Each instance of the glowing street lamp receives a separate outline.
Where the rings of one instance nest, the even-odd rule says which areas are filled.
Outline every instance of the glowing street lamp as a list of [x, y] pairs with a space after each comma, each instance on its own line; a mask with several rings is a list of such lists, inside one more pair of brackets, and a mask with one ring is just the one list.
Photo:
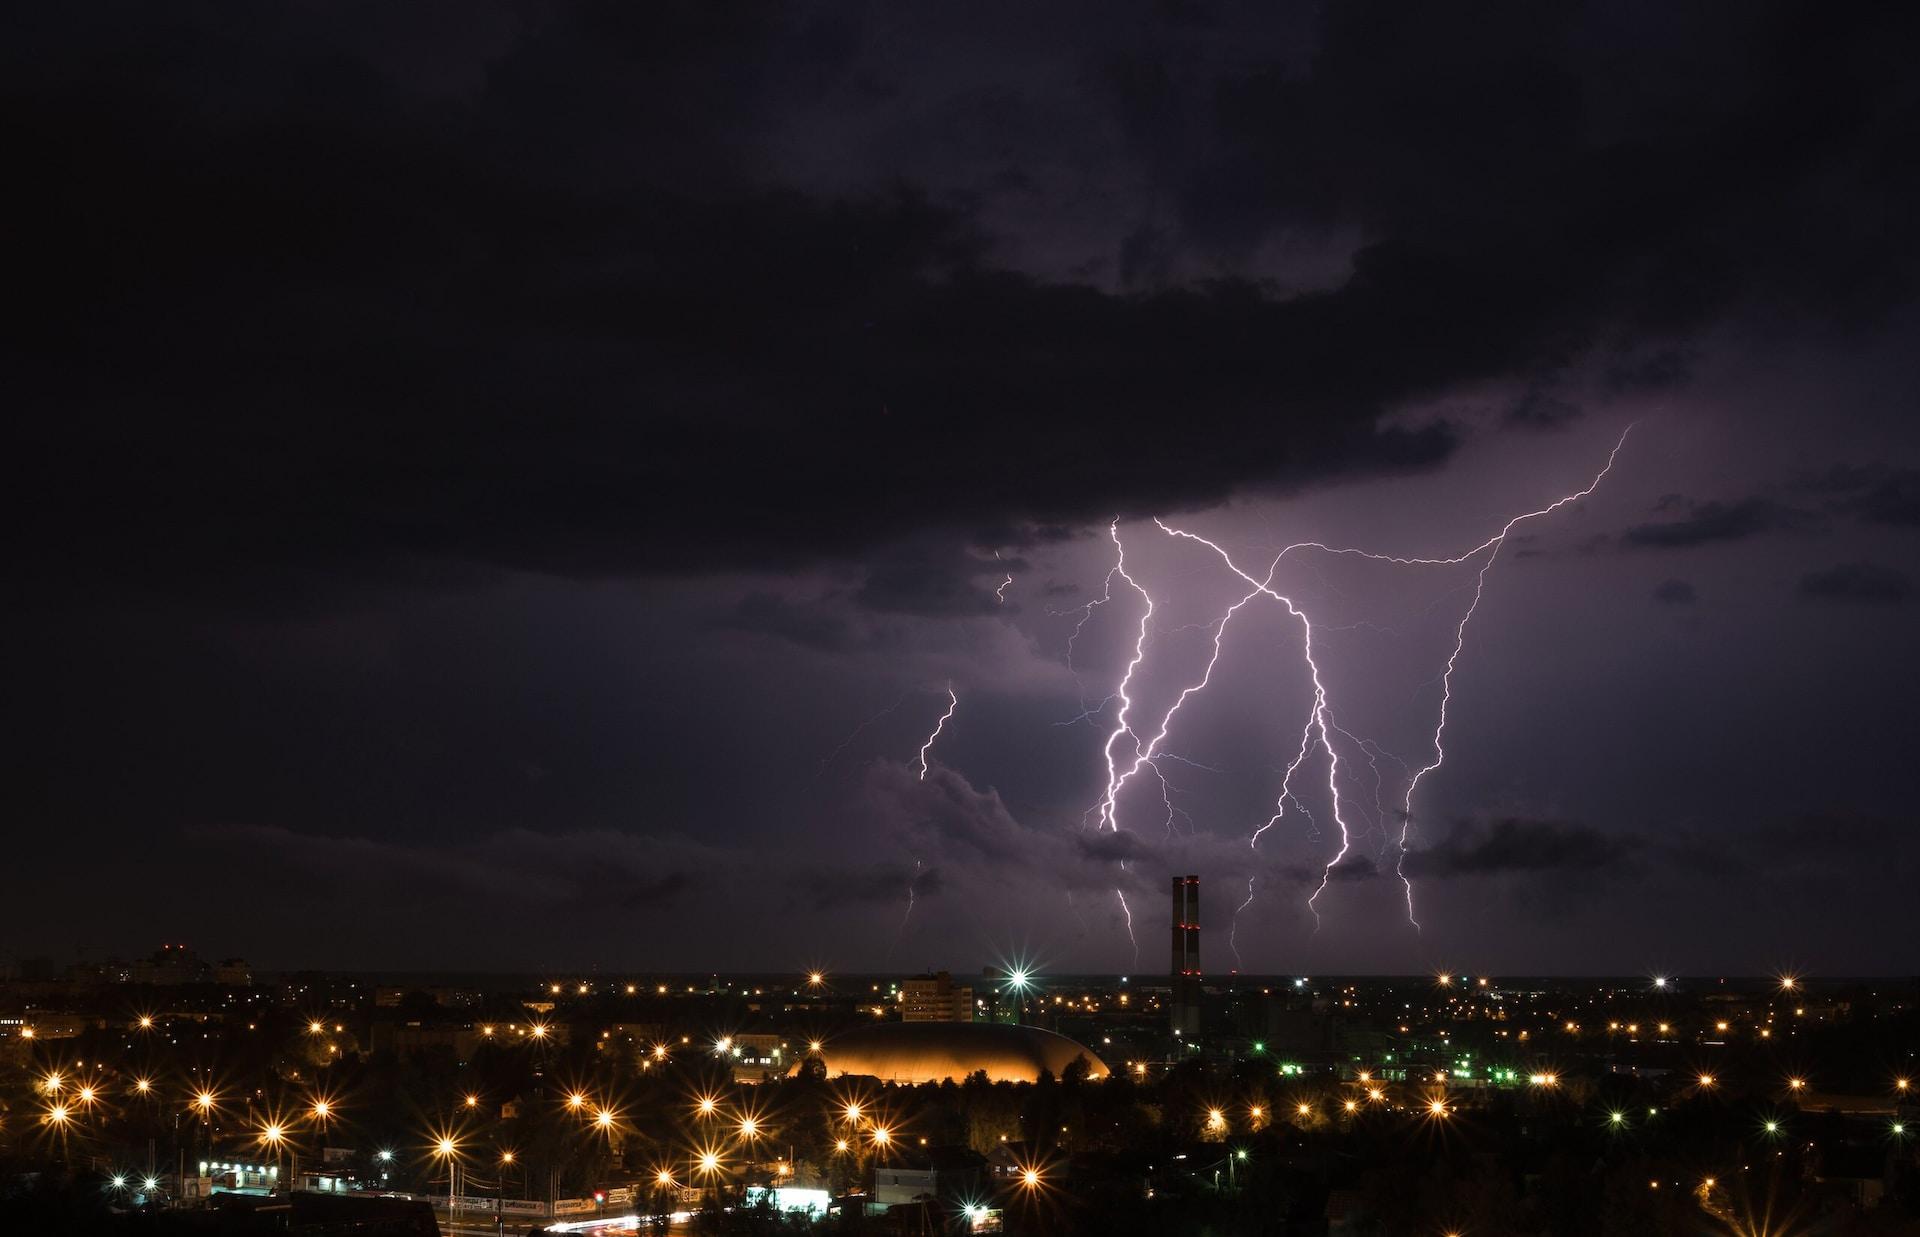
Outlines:
[[459, 1146], [454, 1138], [449, 1134], [442, 1134], [437, 1138], [431, 1153], [444, 1162], [448, 1172], [448, 1216], [451, 1221], [455, 1206], [455, 1188], [457, 1175]]
[[[278, 1121], [269, 1119], [259, 1132], [258, 1140], [273, 1149], [277, 1171], [280, 1164], [281, 1153], [288, 1140], [288, 1133], [284, 1125]], [[290, 1175], [280, 1179], [291, 1194], [293, 1186]]]
[[698, 1101], [696, 1107], [697, 1114], [704, 1118], [713, 1118], [717, 1113], [717, 1100], [710, 1096], [701, 1096]]
[[1017, 996], [1015, 1015], [1016, 1021], [1025, 1022], [1027, 996], [1034, 985], [1034, 976], [1025, 966], [1016, 966], [1007, 970], [1005, 978], [1007, 988]]
[[568, 1095], [566, 1101], [569, 1110], [579, 1111], [587, 1104], [587, 1098], [584, 1093], [576, 1091]]

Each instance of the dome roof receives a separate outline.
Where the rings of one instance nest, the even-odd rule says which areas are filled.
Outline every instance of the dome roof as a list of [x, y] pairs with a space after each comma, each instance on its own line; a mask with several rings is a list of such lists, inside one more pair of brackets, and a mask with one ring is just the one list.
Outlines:
[[820, 1053], [830, 1078], [845, 1075], [870, 1076], [894, 1083], [958, 1082], [983, 1069], [991, 1081], [1034, 1082], [1044, 1069], [1058, 1077], [1076, 1058], [1086, 1057], [1089, 1078], [1105, 1078], [1109, 1072], [1096, 1054], [1070, 1038], [1037, 1027], [975, 1022], [905, 1022], [881, 1024], [849, 1031], [830, 1040]]

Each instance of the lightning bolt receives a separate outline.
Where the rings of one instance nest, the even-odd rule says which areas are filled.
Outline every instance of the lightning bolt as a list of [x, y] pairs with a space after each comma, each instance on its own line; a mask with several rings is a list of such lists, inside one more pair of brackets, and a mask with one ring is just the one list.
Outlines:
[[[950, 681], [946, 688], [949, 701], [946, 710], [938, 719], [935, 726], [919, 750], [920, 767], [919, 780], [924, 782], [930, 770], [929, 754], [934, 744], [957, 709], [957, 696]], [[896, 947], [903, 938], [915, 906], [917, 880], [922, 866], [921, 859], [914, 858], [914, 874], [909, 879], [907, 904], [898, 928], [894, 943]], [[890, 961], [893, 952], [890, 948], [888, 955]]]
[[1247, 897], [1235, 910], [1229, 924], [1229, 947], [1235, 958], [1235, 969], [1239, 970], [1242, 960], [1237, 945], [1237, 923], [1238, 915], [1251, 905], [1255, 897], [1255, 882], [1258, 875], [1248, 875]]
[[[1160, 776], [1156, 758], [1184, 759], [1161, 751], [1176, 715], [1189, 699], [1208, 687], [1220, 658], [1227, 626], [1242, 607], [1260, 595], [1260, 589], [1272, 580], [1271, 568], [1266, 579], [1226, 610], [1219, 620], [1211, 625], [1211, 653], [1199, 678], [1181, 690], [1167, 710], [1162, 713], [1151, 738], [1142, 744], [1129, 728], [1128, 719], [1132, 704], [1126, 693], [1134, 670], [1143, 654], [1147, 622], [1151, 615], [1152, 601], [1148, 598], [1148, 615], [1143, 616], [1141, 642], [1136, 645], [1136, 656], [1120, 686], [1119, 694], [1124, 706], [1104, 749], [1107, 757], [1108, 783], [1098, 808], [1101, 825], [1117, 831], [1117, 799], [1127, 783], [1144, 769], [1151, 769]], [[1135, 756], [1123, 772], [1112, 758], [1112, 750], [1123, 734], [1134, 737]], [[1117, 529], [1113, 534], [1118, 545]]]
[[[1117, 519], [1108, 528], [1117, 555], [1100, 597], [1081, 608], [1081, 617], [1067, 643], [1069, 667], [1074, 644], [1096, 608], [1112, 600], [1116, 576], [1141, 596], [1143, 606], [1130, 659], [1112, 696], [1121, 704], [1101, 751], [1107, 775], [1105, 789], [1087, 816], [1096, 818], [1096, 828], [1118, 832], [1119, 796], [1131, 780], [1145, 770], [1160, 778], [1171, 824], [1173, 808], [1157, 761], [1180, 708], [1211, 683], [1230, 621], [1245, 605], [1263, 596], [1280, 604], [1300, 625], [1302, 655], [1313, 691], [1297, 751], [1285, 768], [1273, 815], [1250, 835], [1249, 846], [1257, 850], [1260, 837], [1283, 818], [1290, 803], [1311, 821], [1311, 814], [1295, 790], [1294, 777], [1314, 752], [1326, 754], [1327, 789], [1341, 841], [1306, 905], [1320, 926], [1317, 902], [1353, 845], [1348, 805], [1341, 789], [1341, 737], [1351, 744], [1373, 773], [1374, 829], [1387, 845], [1379, 759], [1383, 754], [1407, 771], [1410, 765], [1372, 741], [1354, 735], [1337, 723], [1316, 652], [1314, 623], [1290, 596], [1275, 589], [1272, 582], [1282, 561], [1296, 552], [1309, 550], [1401, 566], [1452, 566], [1480, 558], [1469, 603], [1456, 625], [1453, 646], [1439, 680], [1441, 696], [1429, 760], [1408, 777], [1400, 805], [1401, 825], [1395, 869], [1404, 886], [1409, 924], [1419, 931], [1412, 885], [1403, 868], [1414, 824], [1413, 803], [1421, 782], [1445, 763], [1444, 735], [1450, 714], [1453, 677], [1464, 649], [1467, 629], [1485, 593], [1486, 579], [1514, 528], [1590, 496], [1610, 473], [1634, 426], [1626, 427], [1601, 468], [1584, 488], [1507, 520], [1493, 535], [1461, 553], [1440, 557], [1393, 555], [1317, 541], [1297, 541], [1277, 551], [1261, 579], [1243, 569], [1219, 543], [1157, 519], [1153, 522], [1167, 535], [1206, 546], [1249, 590], [1211, 625], [1211, 652], [1200, 676], [1181, 690], [1144, 738], [1145, 726], [1136, 727], [1133, 682], [1146, 658], [1156, 601], [1128, 569]], [[1138, 946], [1122, 890], [1117, 891], [1138, 958]], [[1257, 881], [1250, 877], [1247, 897], [1233, 917], [1253, 903]], [[1132, 758], [1115, 753], [1131, 742]], [[1232, 930], [1228, 941], [1239, 959]]]
[[[997, 603], [1004, 604], [1006, 590], [1013, 582], [1013, 576], [1009, 571], [995, 591]], [[1000, 551], [996, 549], [994, 555], [996, 561], [1001, 561], [1002, 557]]]
[[1443, 738], [1449, 715], [1452, 677], [1464, 647], [1467, 628], [1484, 594], [1486, 579], [1511, 531], [1522, 522], [1542, 517], [1592, 494], [1610, 473], [1634, 426], [1629, 424], [1615, 444], [1605, 463], [1585, 488], [1560, 498], [1541, 508], [1512, 517], [1495, 536], [1453, 561], [1460, 562], [1483, 550], [1489, 551], [1477, 574], [1472, 598], [1456, 629], [1456, 638], [1441, 678], [1442, 697], [1433, 738], [1433, 758], [1409, 779], [1402, 807], [1402, 826], [1395, 872], [1404, 885], [1409, 921], [1419, 928], [1414, 910], [1413, 888], [1404, 871], [1404, 862], [1413, 821], [1412, 803], [1420, 782], [1444, 763]]
[[[1155, 607], [1152, 597], [1127, 571], [1124, 544], [1118, 534], [1118, 518], [1110, 524], [1109, 532], [1116, 549], [1116, 562], [1108, 577], [1108, 586], [1103, 601], [1111, 597], [1111, 581], [1116, 574], [1139, 594], [1145, 604], [1139, 621], [1133, 655], [1114, 694], [1121, 702], [1114, 728], [1103, 745], [1102, 751], [1107, 771], [1107, 793], [1098, 807], [1100, 826], [1118, 832], [1114, 801], [1119, 775], [1114, 749], [1123, 736], [1132, 737], [1137, 761], [1143, 750], [1138, 738], [1132, 731], [1129, 719], [1133, 703], [1129, 693], [1132, 677], [1144, 660]], [[1137, 967], [1139, 948], [1130, 908], [1121, 889], [1116, 888], [1115, 893], [1122, 910]], [[1125, 870], [1125, 860], [1120, 865]]]
[[[1276, 812], [1266, 828], [1279, 821], [1286, 799], [1293, 797], [1292, 776], [1299, 768], [1315, 740], [1328, 759], [1328, 787], [1334, 819], [1340, 830], [1340, 848], [1323, 870], [1323, 881], [1306, 902], [1314, 917], [1317, 931], [1321, 922], [1316, 903], [1330, 882], [1332, 872], [1350, 851], [1352, 839], [1340, 786], [1340, 755], [1331, 735], [1336, 728], [1330, 719], [1329, 697], [1314, 650], [1312, 623], [1304, 611], [1289, 597], [1273, 589], [1270, 582], [1287, 548], [1275, 556], [1264, 580], [1258, 580], [1238, 566], [1224, 549], [1209, 539], [1155, 520], [1155, 524], [1169, 536], [1190, 540], [1212, 549], [1226, 566], [1252, 588], [1252, 593], [1235, 606], [1242, 605], [1254, 596], [1265, 595], [1279, 602], [1301, 625], [1302, 653], [1313, 686], [1312, 701], [1300, 751], [1284, 775]], [[1255, 841], [1264, 828], [1254, 834]]]
[[[1096, 705], [1087, 705], [1085, 685], [1074, 662], [1075, 647], [1095, 609], [1112, 601], [1112, 583], [1119, 568], [1108, 571], [1103, 581], [1103, 595], [1075, 608], [1080, 616], [1065, 642], [1065, 664], [1074, 677], [1079, 694], [1081, 713], [1076, 717], [1054, 725], [1072, 725], [1084, 721], [1090, 721], [1115, 698], [1111, 693]], [[1049, 611], [1058, 615], [1072, 614], [1075, 610]], [[1114, 535], [1117, 544], [1117, 532], [1111, 527], [1109, 533]]]
[[835, 759], [839, 757], [861, 734], [880, 720], [895, 711], [912, 694], [910, 689], [883, 709], [862, 721], [851, 731], [820, 761], [812, 781], [818, 781]]
[[957, 697], [950, 682], [946, 687], [949, 700], [948, 708], [940, 717], [919, 752], [920, 764], [919, 780], [925, 780], [930, 769], [929, 760], [929, 752], [957, 708]]
[[915, 907], [917, 880], [922, 868], [922, 862], [916, 858], [914, 862], [914, 871], [909, 879], [907, 904], [901, 920], [898, 926], [893, 944], [888, 950], [887, 959], [889, 963], [898, 946], [903, 940]]

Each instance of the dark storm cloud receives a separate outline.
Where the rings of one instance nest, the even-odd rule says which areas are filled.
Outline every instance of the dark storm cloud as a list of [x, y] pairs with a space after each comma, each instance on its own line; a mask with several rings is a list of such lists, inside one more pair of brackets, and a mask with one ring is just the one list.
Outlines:
[[[911, 614], [926, 617], [951, 617], [988, 614], [1001, 604], [990, 587], [981, 587], [979, 573], [993, 568], [992, 559], [983, 567], [978, 562], [962, 565], [944, 557], [885, 560], [870, 570], [854, 599], [863, 606], [876, 611]], [[997, 586], [1003, 576], [996, 576], [991, 583]]]
[[1266, 881], [1293, 885], [1310, 892], [1321, 884], [1322, 880], [1333, 883], [1363, 883], [1385, 875], [1392, 875], [1391, 866], [1385, 871], [1373, 858], [1354, 850], [1331, 867], [1296, 863], [1276, 865], [1260, 874]]
[[1677, 349], [1659, 349], [1646, 356], [1618, 359], [1605, 370], [1603, 380], [1606, 389], [1613, 394], [1666, 391], [1683, 385], [1689, 380], [1694, 357]]
[[700, 884], [695, 871], [713, 871], [721, 853], [701, 846], [600, 831], [550, 836], [519, 828], [484, 835], [457, 845], [423, 845], [358, 836], [309, 834], [275, 826], [199, 826], [186, 831], [187, 845], [217, 850], [238, 867], [256, 867], [264, 875], [294, 870], [319, 879], [315, 888], [332, 898], [340, 888], [411, 898], [427, 896], [443, 901], [478, 897], [551, 908], [592, 900], [598, 904], [657, 907], [674, 903]]
[[1382, 874], [1380, 867], [1373, 859], [1363, 854], [1352, 853], [1324, 872], [1325, 876], [1330, 880], [1338, 882], [1358, 882], [1370, 880]]
[[976, 787], [964, 774], [936, 763], [923, 780], [913, 765], [880, 759], [867, 768], [862, 789], [867, 809], [881, 834], [938, 870], [950, 885], [1004, 890], [1011, 884], [1034, 884], [1041, 890], [1110, 893], [1116, 889], [1148, 895], [1164, 892], [1162, 873], [1192, 861], [1204, 868], [1240, 863], [1245, 844], [1242, 839], [1207, 836], [1175, 840], [1128, 831], [1091, 828], [1077, 819], [1043, 823], [1019, 819], [994, 789]]
[[1870, 522], [1905, 527], [1920, 527], [1920, 471], [1907, 470], [1888, 473], [1850, 505], [1851, 509]]
[[1837, 465], [1824, 473], [1807, 479], [1801, 483], [1810, 492], [1824, 496], [1830, 510], [1853, 515], [1869, 523], [1897, 527], [1920, 527], [1920, 470], [1887, 468], [1876, 466]]
[[[1307, 61], [1275, 30], [1213, 32], [1249, 54], [1212, 73], [1146, 58], [1109, 76], [1114, 121], [1136, 146], [1108, 157], [1158, 168], [1178, 217], [1130, 229], [1118, 263], [1134, 293], [1020, 268], [964, 192], [930, 192], [899, 174], [886, 146], [782, 149], [794, 114], [867, 121], [936, 98], [866, 39], [860, 16], [590, 3], [480, 12], [463, 59], [422, 29], [400, 43], [351, 12], [42, 9], [0, 41], [8, 85], [10, 291], [33, 310], [9, 372], [36, 554], [17, 565], [43, 581], [135, 573], [187, 590], [259, 591], [282, 586], [264, 567], [339, 567], [369, 554], [461, 558], [562, 573], [645, 572], [788, 563], [860, 549], [912, 528], [1062, 523], [1209, 501], [1242, 484], [1286, 485], [1435, 464], [1455, 443], [1450, 428], [1381, 429], [1380, 413], [1468, 382], [1548, 376], [1594, 350], [1668, 381], [1678, 338], [1760, 299], [1851, 323], [1909, 295], [1912, 120], [1901, 47], [1913, 14], [1893, 7], [1852, 25], [1813, 6], [1773, 8], [1732, 29], [1652, 22], [1643, 47], [1614, 47], [1602, 7], [1513, 5], [1502, 19], [1466, 23], [1423, 5], [1337, 5]], [[1307, 291], [1235, 263], [1273, 236], [1365, 235], [1334, 281]], [[1000, 182], [1045, 195], [1046, 180], [1019, 166], [1023, 125], [966, 122], [915, 165], [933, 183], [992, 132], [1009, 145]], [[945, 613], [981, 600], [903, 569], [871, 581], [873, 604]], [[793, 186], [768, 171], [814, 154], [867, 161], [844, 194]], [[1076, 39], [1033, 49], [1066, 74], [1123, 60]], [[1729, 52], [1674, 76], [1651, 71], [1709, 36]], [[990, 110], [1017, 123], [1037, 106], [1014, 86]], [[1544, 397], [1521, 420], [1564, 420], [1572, 407]], [[1196, 255], [1223, 277], [1185, 279]]]
[[1621, 868], [1643, 847], [1637, 838], [1610, 834], [1576, 822], [1518, 818], [1505, 818], [1488, 821], [1456, 821], [1447, 836], [1431, 848], [1409, 851], [1404, 870], [1411, 876], [1458, 877], [1560, 871], [1596, 872]]
[[1837, 807], [1802, 812], [1766, 820], [1742, 832], [1733, 843], [1699, 833], [1685, 832], [1662, 841], [1662, 850], [1677, 870], [1726, 879], [1773, 879], [1790, 886], [1815, 878], [1855, 882], [1863, 866], [1870, 865], [1900, 879], [1910, 879], [1920, 860], [1906, 844], [1908, 828], [1895, 819], [1854, 809]]
[[1653, 598], [1660, 603], [1668, 605], [1690, 605], [1697, 601], [1698, 595], [1695, 586], [1688, 581], [1675, 578], [1670, 578], [1660, 583], [1653, 591]]
[[811, 601], [792, 599], [770, 591], [757, 590], [747, 594], [715, 621], [717, 627], [772, 636], [823, 652], [842, 652], [868, 645], [866, 633], [855, 624], [843, 610]]
[[1079, 853], [1092, 860], [1117, 863], [1155, 857], [1154, 853], [1137, 834], [1115, 831], [1103, 830], [1079, 833], [1074, 836], [1074, 844]]
[[1810, 519], [1805, 513], [1768, 498], [1751, 497], [1730, 502], [1679, 500], [1688, 513], [1681, 519], [1644, 523], [1628, 528], [1620, 537], [1621, 545], [1632, 548], [1679, 549], [1724, 542], [1744, 541], [1770, 533], [1806, 527]]
[[870, 904], [903, 904], [910, 895], [916, 900], [935, 896], [946, 884], [938, 868], [926, 867], [916, 868], [908, 863], [838, 869], [806, 884], [805, 896], [813, 910], [827, 910]]
[[1548, 389], [1537, 387], [1528, 391], [1508, 409], [1507, 420], [1512, 423], [1537, 428], [1553, 428], [1577, 419], [1581, 415], [1579, 406], [1554, 394]]
[[1903, 572], [1883, 566], [1864, 562], [1848, 562], [1809, 573], [1800, 578], [1797, 590], [1801, 597], [1818, 601], [1886, 605], [1903, 603], [1913, 596], [1912, 579]]
[[[1915, 131], [1911, 95], [1892, 73], [1914, 33], [1910, 13], [1882, 28], [1813, 6], [1766, 5], [1733, 30], [1704, 15], [1637, 5], [1629, 22], [1615, 5], [1505, 4], [1469, 23], [1444, 8], [1387, 2], [1331, 6], [1309, 65], [1260, 67], [1223, 83], [1217, 98], [1221, 140], [1186, 183], [1184, 217], [1193, 235], [1235, 254], [1278, 228], [1361, 222], [1379, 240], [1356, 255], [1356, 280], [1373, 284], [1409, 313], [1431, 296], [1460, 311], [1444, 320], [1420, 316], [1435, 347], [1481, 331], [1523, 348], [1527, 363], [1547, 366], [1596, 342], [1637, 342], [1698, 323], [1744, 296], [1779, 297], [1844, 319], [1870, 313], [1909, 294], [1914, 250], [1873, 199], [1912, 191], [1911, 168], [1901, 151]], [[1865, 197], [1847, 197], [1837, 220], [1831, 188], [1864, 181], [1877, 186]]]

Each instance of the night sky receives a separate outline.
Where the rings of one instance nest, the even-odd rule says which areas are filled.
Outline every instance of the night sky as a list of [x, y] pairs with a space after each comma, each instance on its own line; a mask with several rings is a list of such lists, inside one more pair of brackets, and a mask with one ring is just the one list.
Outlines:
[[[0, 21], [11, 577], [4, 632], [8, 846], [0, 955], [136, 954], [171, 939], [266, 966], [468, 969], [971, 969], [1018, 953], [1053, 971], [1165, 970], [1168, 873], [1201, 873], [1207, 969], [1237, 957], [1247, 971], [1912, 973], [1920, 551], [1920, 11], [1905, 5], [1766, 4], [900, 5], [135, 3], [13, 5]], [[1396, 788], [1431, 759], [1445, 666], [1483, 561], [1411, 567], [1296, 550], [1273, 577], [1314, 623], [1352, 842], [1310, 914], [1306, 902], [1339, 849], [1324, 754], [1308, 753], [1286, 813], [1261, 838], [1313, 702], [1298, 622], [1267, 598], [1234, 613], [1213, 676], [1101, 828], [1107, 742], [1145, 605], [1113, 568], [1116, 534], [1155, 609], [1130, 695], [1139, 727], [1204, 669], [1215, 623], [1248, 590], [1205, 545], [1168, 536], [1153, 519], [1210, 537], [1256, 577], [1292, 541], [1449, 558], [1590, 481], [1633, 427], [1592, 497], [1515, 526], [1489, 573], [1452, 676], [1444, 764], [1420, 782], [1403, 858]]]

